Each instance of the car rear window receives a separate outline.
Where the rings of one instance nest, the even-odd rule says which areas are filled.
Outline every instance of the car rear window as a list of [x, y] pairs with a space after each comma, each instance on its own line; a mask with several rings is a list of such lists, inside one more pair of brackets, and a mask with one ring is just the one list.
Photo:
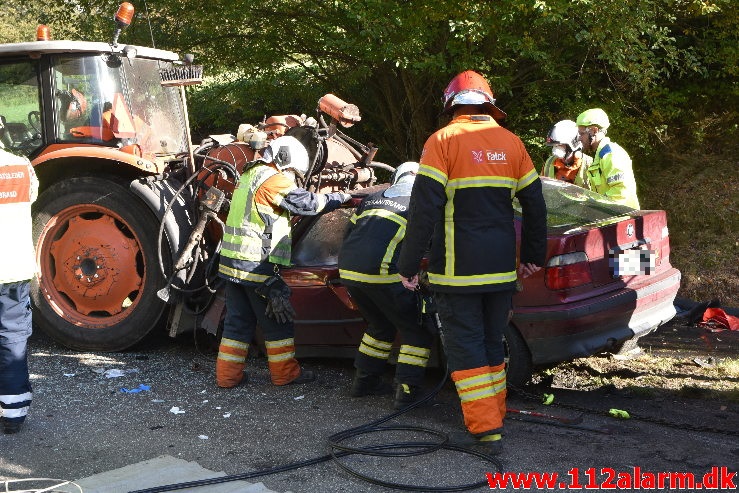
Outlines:
[[[572, 228], [592, 224], [608, 222], [629, 214], [634, 208], [616, 203], [604, 196], [578, 186], [561, 181], [542, 177], [543, 193], [547, 207], [547, 224], [549, 228]], [[520, 204], [517, 199], [514, 199], [514, 207], [517, 217], [521, 217], [522, 212]]]

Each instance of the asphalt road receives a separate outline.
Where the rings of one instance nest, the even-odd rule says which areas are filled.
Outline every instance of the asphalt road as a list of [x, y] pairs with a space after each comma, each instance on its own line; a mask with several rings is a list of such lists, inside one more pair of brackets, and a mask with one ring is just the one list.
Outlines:
[[[36, 477], [78, 479], [161, 456], [169, 456], [193, 461], [210, 470], [232, 475], [271, 468], [327, 454], [327, 436], [383, 417], [391, 413], [391, 397], [348, 398], [347, 391], [353, 374], [350, 360], [307, 360], [303, 362], [320, 373], [314, 384], [278, 388], [270, 385], [264, 357], [249, 359], [249, 384], [230, 390], [216, 388], [214, 381], [215, 354], [204, 354], [190, 339], [154, 341], [150, 348], [114, 354], [79, 353], [62, 348], [38, 332], [30, 340], [30, 359], [35, 399], [24, 430], [16, 435], [0, 435], [0, 480]], [[570, 483], [576, 473], [581, 484], [606, 482], [610, 471], [631, 474], [636, 466], [643, 472], [691, 472], [701, 477], [715, 466], [736, 472], [739, 464], [739, 438], [719, 431], [692, 431], [690, 426], [739, 431], [739, 405], [726, 401], [689, 399], [670, 395], [655, 400], [605, 388], [590, 392], [562, 389], [556, 390], [556, 401], [606, 411], [611, 408], [627, 409], [634, 415], [668, 420], [674, 427], [641, 420], [617, 420], [601, 414], [584, 414], [583, 425], [599, 431], [561, 427], [507, 419], [504, 450], [499, 462], [501, 472], [557, 472], [560, 482]], [[420, 485], [420, 490], [485, 481], [485, 473], [495, 471], [496, 465], [463, 453], [445, 450], [406, 458], [348, 457], [340, 460], [384, 481]], [[352, 476], [330, 461], [253, 480], [279, 492], [393, 492]], [[447, 433], [463, 430], [458, 400], [451, 383], [446, 382], [432, 402], [386, 423], [420, 426]], [[509, 408], [574, 417], [580, 413], [571, 409], [544, 406], [519, 394], [509, 397]], [[422, 432], [385, 432], [354, 439], [361, 444], [429, 440]], [[443, 379], [439, 369], [427, 372], [430, 389]], [[120, 370], [121, 376], [111, 378], [109, 370]], [[141, 390], [128, 394], [120, 389]]]

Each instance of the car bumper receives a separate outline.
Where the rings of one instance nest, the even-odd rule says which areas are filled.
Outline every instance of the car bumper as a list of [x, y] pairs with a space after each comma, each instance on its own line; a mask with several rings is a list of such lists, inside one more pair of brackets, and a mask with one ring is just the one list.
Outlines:
[[592, 355], [600, 352], [617, 350], [624, 341], [648, 334], [675, 316], [674, 300], [680, 285], [681, 272], [673, 268], [646, 284], [635, 289], [627, 288], [586, 300], [557, 306], [516, 308], [513, 323], [521, 332], [529, 347], [534, 365], [544, 365]]

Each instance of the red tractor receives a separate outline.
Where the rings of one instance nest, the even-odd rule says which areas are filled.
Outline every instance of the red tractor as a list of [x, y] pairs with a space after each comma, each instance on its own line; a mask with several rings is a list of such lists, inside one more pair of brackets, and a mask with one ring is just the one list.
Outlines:
[[315, 117], [291, 115], [271, 117], [258, 124], [244, 127], [238, 137], [215, 136], [194, 149], [191, 143], [184, 86], [200, 82], [203, 70], [186, 57], [184, 62], [173, 52], [118, 43], [118, 33], [130, 23], [134, 7], [124, 2], [115, 17], [118, 27], [112, 42], [50, 41], [47, 28], [39, 26], [37, 41], [0, 45], [0, 146], [31, 159], [41, 184], [40, 195], [34, 206], [34, 231], [39, 272], [32, 289], [35, 323], [60, 343], [75, 349], [113, 351], [130, 347], [166, 321], [171, 335], [204, 325], [213, 333], [223, 310], [222, 298], [214, 284], [221, 230], [217, 225], [226, 218], [229, 197], [245, 165], [257, 158], [267, 139], [286, 133], [301, 139], [313, 160], [303, 186], [312, 191], [357, 190], [374, 185], [376, 168], [393, 168], [373, 161], [375, 147], [360, 144], [339, 131], [336, 124], [348, 126], [360, 120], [358, 109], [329, 94], [320, 100]]

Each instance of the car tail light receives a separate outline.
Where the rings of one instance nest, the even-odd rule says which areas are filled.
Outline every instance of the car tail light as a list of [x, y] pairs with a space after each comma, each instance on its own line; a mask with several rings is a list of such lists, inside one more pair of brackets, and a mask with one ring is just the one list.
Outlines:
[[584, 252], [575, 252], [551, 257], [546, 268], [545, 281], [548, 288], [554, 290], [558, 290], [571, 288], [592, 282], [592, 278], [588, 258]]

